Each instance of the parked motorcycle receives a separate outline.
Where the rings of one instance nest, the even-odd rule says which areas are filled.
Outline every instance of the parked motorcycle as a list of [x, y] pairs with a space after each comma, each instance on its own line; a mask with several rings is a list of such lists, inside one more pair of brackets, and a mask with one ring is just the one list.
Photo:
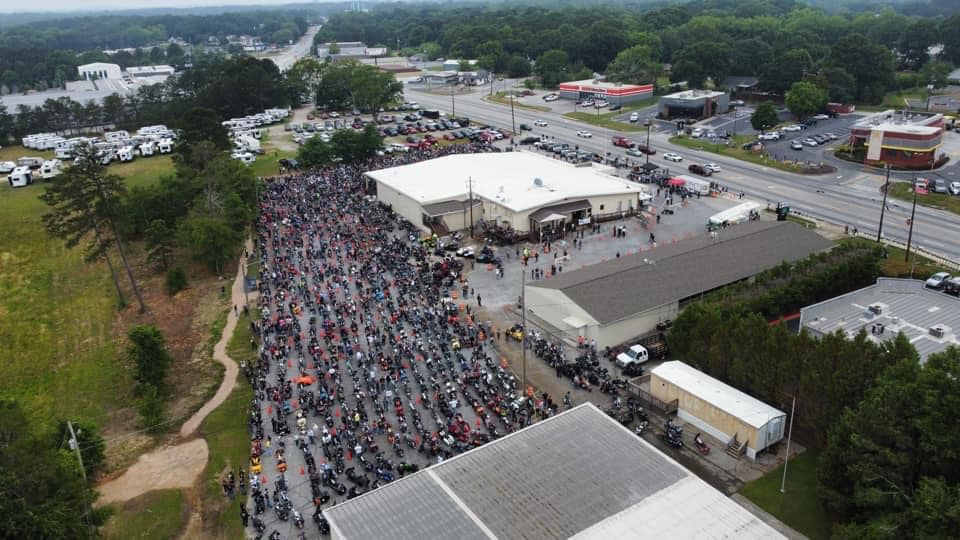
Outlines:
[[706, 444], [702, 438], [699, 432], [694, 438], [695, 444], [700, 452], [704, 455], [710, 454], [710, 447]]

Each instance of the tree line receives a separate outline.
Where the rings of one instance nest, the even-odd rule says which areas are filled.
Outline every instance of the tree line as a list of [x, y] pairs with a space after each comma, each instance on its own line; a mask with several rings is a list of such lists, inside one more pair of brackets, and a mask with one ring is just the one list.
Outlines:
[[[107, 15], [38, 21], [0, 30], [0, 84], [10, 92], [57, 87], [78, 78], [77, 66], [98, 61], [117, 63], [122, 66], [164, 63], [180, 66], [188, 62], [196, 52], [183, 50], [178, 44], [167, 44], [168, 38], [176, 37], [194, 45], [204, 45], [211, 36], [223, 42], [227, 35], [251, 35], [268, 44], [284, 44], [301, 36], [306, 32], [311, 12], [282, 10], [224, 13], [213, 15]], [[101, 49], [117, 49], [138, 48], [135, 53], [120, 52], [112, 56], [103, 53]]]
[[[759, 275], [756, 281], [728, 288], [687, 307], [676, 320], [668, 338], [677, 357], [704, 371], [785, 411], [796, 398], [796, 425], [806, 444], [821, 449], [818, 465], [818, 496], [836, 521], [832, 534], [839, 538], [919, 537], [953, 537], [960, 492], [960, 477], [950, 419], [960, 392], [960, 349], [953, 347], [920, 363], [916, 349], [902, 333], [879, 344], [869, 339], [864, 329], [850, 338], [841, 331], [815, 338], [805, 328], [795, 334], [783, 324], [770, 325], [768, 318], [860, 287], [876, 279], [882, 250], [866, 250], [863, 244], [840, 246], [840, 252], [816, 256], [794, 265], [782, 265]], [[847, 273], [858, 277], [845, 280]]]
[[[757, 76], [762, 90], [784, 95], [795, 82], [808, 82], [822, 88], [833, 101], [879, 102], [885, 93], [903, 83], [942, 84], [951, 64], [960, 64], [960, 14], [934, 17], [908, 16], [889, 8], [860, 12], [830, 13], [793, 0], [700, 0], [677, 6], [656, 7], [650, 4], [635, 4], [578, 6], [500, 5], [481, 10], [460, 6], [376, 6], [368, 13], [341, 13], [332, 15], [316, 37], [317, 42], [362, 40], [372, 45], [394, 46], [398, 38], [403, 54], [421, 53], [430, 58], [477, 58], [483, 67], [514, 75], [521, 73], [520, 64], [533, 62], [537, 74], [548, 86], [564, 79], [598, 71], [623, 82], [650, 83], [669, 65], [670, 79], [699, 87], [709, 78], [717, 85], [728, 75]], [[897, 70], [923, 75], [912, 80], [897, 81]], [[943, 51], [936, 58], [928, 55], [928, 47], [943, 43]], [[936, 68], [921, 72], [930, 63]]]

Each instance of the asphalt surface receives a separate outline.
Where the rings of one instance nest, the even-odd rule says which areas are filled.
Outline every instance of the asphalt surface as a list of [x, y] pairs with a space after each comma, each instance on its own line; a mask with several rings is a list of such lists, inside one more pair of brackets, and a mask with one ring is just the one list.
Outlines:
[[298, 59], [306, 55], [310, 52], [315, 34], [320, 30], [321, 26], [310, 26], [305, 34], [291, 46], [276, 54], [267, 57], [277, 65], [281, 72], [285, 71], [291, 67]]
[[[880, 215], [884, 178], [881, 172], [871, 167], [839, 164], [837, 174], [814, 176], [789, 173], [727, 157], [674, 145], [668, 142], [673, 130], [660, 127], [651, 131], [651, 144], [658, 152], [649, 161], [663, 167], [685, 170], [690, 162], [718, 163], [724, 170], [711, 179], [732, 190], [744, 192], [751, 198], [773, 205], [781, 201], [789, 202], [794, 210], [808, 216], [841, 226], [855, 227], [863, 234], [876, 236]], [[566, 104], [559, 106], [554, 101], [552, 112], [542, 112], [514, 107], [515, 124], [545, 120], [549, 126], [534, 129], [533, 135], [546, 135], [560, 141], [578, 145], [585, 150], [626, 156], [624, 149], [611, 146], [611, 136], [622, 135], [636, 141], [644, 141], [647, 133], [626, 133], [582, 123], [562, 116], [562, 112], [570, 112]], [[955, 214], [918, 205], [913, 233], [913, 244], [953, 260], [960, 261], [960, 222]], [[456, 114], [511, 130], [511, 107], [481, 100], [486, 91], [456, 95]], [[902, 242], [907, 242], [910, 206], [889, 198], [883, 232], [885, 237]], [[450, 112], [450, 96], [440, 96], [408, 88], [407, 99], [416, 100], [423, 106]], [[665, 151], [678, 153], [686, 159], [679, 165], [662, 159]], [[817, 126], [814, 130], [831, 131], [840, 136], [839, 127], [827, 124]], [[576, 131], [586, 129], [594, 135], [590, 140], [576, 137]], [[894, 179], [907, 180], [912, 174], [895, 174]], [[542, 101], [534, 97], [532, 103], [544, 105]], [[630, 158], [641, 163], [647, 158]], [[951, 132], [948, 137], [959, 136]], [[954, 171], [942, 171], [946, 175]]]

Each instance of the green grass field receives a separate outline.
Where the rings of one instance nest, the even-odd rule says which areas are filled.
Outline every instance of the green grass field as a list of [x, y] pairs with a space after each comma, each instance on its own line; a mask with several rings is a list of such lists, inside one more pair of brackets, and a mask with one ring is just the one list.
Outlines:
[[[44, 422], [65, 418], [91, 421], [100, 426], [105, 424], [111, 411], [127, 404], [129, 396], [129, 374], [119, 360], [111, 329], [118, 301], [106, 267], [101, 261], [91, 264], [84, 262], [82, 248], [67, 250], [62, 241], [48, 236], [40, 219], [47, 207], [38, 198], [44, 189], [44, 182], [27, 187], [14, 189], [0, 183], [0, 226], [4, 232], [0, 241], [0, 350], [4, 351], [5, 375], [0, 381], [0, 395], [21, 399], [31, 417]], [[139, 160], [128, 164], [111, 166], [110, 171], [130, 176], [131, 182], [141, 185], [155, 181], [160, 175], [173, 171], [168, 157]], [[0, 161], [27, 155], [49, 155], [18, 147], [0, 149]]]
[[[504, 105], [509, 107], [511, 103], [511, 100], [505, 96], [505, 92], [496, 92], [494, 95], [482, 97], [484, 100]], [[519, 101], [514, 101], [514, 107], [520, 109], [524, 109], [539, 112], [548, 112], [552, 109], [550, 107], [525, 104]]]
[[783, 466], [778, 467], [761, 478], [744, 486], [740, 493], [765, 510], [799, 532], [813, 539], [829, 538], [832, 520], [817, 498], [816, 462], [817, 456], [814, 452], [808, 451], [789, 461], [785, 493], [781, 493], [780, 489], [783, 476]]
[[188, 510], [182, 490], [159, 490], [149, 492], [126, 504], [108, 520], [102, 531], [105, 538], [109, 539], [124, 540], [133, 539], [166, 540], [177, 538], [180, 534], [188, 516]]
[[[934, 193], [932, 191], [927, 195], [920, 195], [917, 199], [917, 204], [941, 209], [960, 214], [960, 196]], [[912, 204], [913, 198], [913, 193], [910, 183], [898, 182], [891, 185], [890, 196], [894, 198], [902, 200]]]

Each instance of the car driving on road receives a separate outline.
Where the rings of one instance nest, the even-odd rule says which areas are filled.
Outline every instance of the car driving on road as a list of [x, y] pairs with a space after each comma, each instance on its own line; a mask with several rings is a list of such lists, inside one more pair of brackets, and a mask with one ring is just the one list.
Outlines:
[[578, 137], [587, 138], [592, 138], [592, 133], [588, 131], [583, 130], [579, 130], [575, 133]]
[[664, 159], [669, 160], [667, 161], [679, 162], [683, 160], [682, 156], [678, 154], [672, 152], [668, 152], [663, 155]]
[[717, 173], [721, 172], [721, 167], [718, 165], [714, 163], [707, 163], [702, 166], [713, 173]]
[[637, 122], [639, 119], [639, 114], [636, 112], [634, 112], [630, 114], [629, 121], [632, 122]]
[[535, 126], [540, 127], [545, 127], [549, 124], [546, 121], [537, 119], [534, 123]]

